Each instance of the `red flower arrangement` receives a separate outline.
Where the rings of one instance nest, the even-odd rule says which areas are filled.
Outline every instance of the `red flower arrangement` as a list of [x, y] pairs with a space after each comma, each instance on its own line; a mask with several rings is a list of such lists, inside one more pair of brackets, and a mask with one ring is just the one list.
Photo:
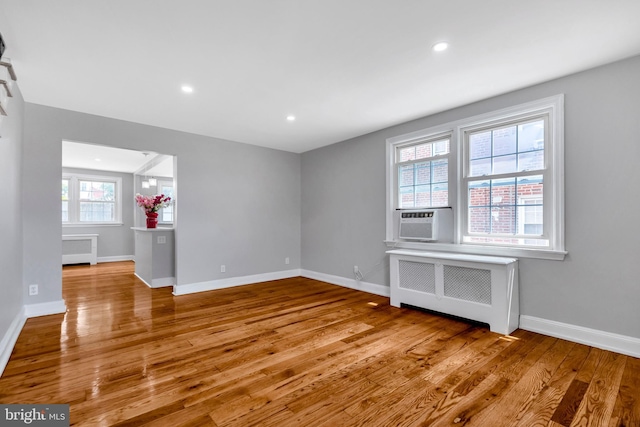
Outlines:
[[171, 198], [164, 195], [164, 194], [152, 196], [144, 196], [138, 193], [135, 197], [136, 202], [138, 206], [142, 208], [147, 213], [155, 213], [160, 209], [169, 206], [171, 202]]

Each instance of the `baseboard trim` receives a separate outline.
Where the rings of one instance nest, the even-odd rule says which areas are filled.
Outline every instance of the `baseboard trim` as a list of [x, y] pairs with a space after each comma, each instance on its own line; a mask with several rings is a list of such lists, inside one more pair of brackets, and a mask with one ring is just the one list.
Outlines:
[[0, 342], [0, 377], [3, 374], [19, 336], [27, 318], [24, 313], [24, 308], [23, 306], [14, 318], [4, 336]]
[[67, 309], [66, 305], [64, 300], [58, 300], [44, 303], [30, 304], [24, 305], [24, 314], [26, 318], [36, 317], [57, 314], [65, 313]]
[[122, 256], [118, 256], [98, 257], [96, 262], [101, 263], [117, 262], [126, 261], [133, 261], [135, 256], [131, 255], [126, 255]]
[[521, 329], [571, 341], [614, 352], [640, 358], [640, 339], [593, 329], [525, 315], [520, 315], [520, 329]]
[[386, 297], [390, 297], [390, 289], [389, 287], [372, 283], [359, 281], [342, 277], [302, 269], [300, 275], [309, 278], [341, 286], [356, 290], [362, 291]]
[[163, 287], [174, 286], [176, 282], [175, 277], [168, 277], [152, 279], [152, 284], [149, 283], [136, 273], [133, 274], [146, 285], [150, 288], [159, 288]]
[[194, 293], [245, 285], [288, 278], [297, 277], [301, 275], [298, 269], [268, 273], [237, 277], [201, 282], [186, 284], [176, 284], [173, 288], [173, 295], [179, 296]]

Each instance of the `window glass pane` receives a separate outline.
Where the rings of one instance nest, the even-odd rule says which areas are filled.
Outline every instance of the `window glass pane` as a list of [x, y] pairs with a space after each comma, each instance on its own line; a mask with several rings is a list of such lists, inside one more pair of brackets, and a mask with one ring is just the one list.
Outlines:
[[540, 150], [544, 149], [544, 120], [538, 120], [538, 121], [522, 124], [518, 126], [518, 151], [521, 152]]
[[516, 234], [515, 223], [515, 206], [505, 206], [501, 207], [491, 207], [491, 234], [509, 234], [513, 235]]
[[516, 202], [515, 194], [516, 190], [516, 182], [515, 178], [506, 178], [508, 179], [492, 180], [491, 191], [491, 206], [497, 206], [506, 205], [511, 206], [515, 206]]
[[428, 144], [422, 144], [415, 147], [415, 159], [422, 159], [426, 158], [431, 157], [433, 156], [432, 151], [432, 144], [430, 143]]
[[114, 221], [115, 217], [114, 212], [115, 207], [113, 203], [89, 202], [80, 202], [80, 221], [93, 222], [101, 222]]
[[479, 181], [472, 183], [469, 187], [469, 205], [479, 207], [486, 206], [490, 206], [491, 196], [491, 190], [490, 181]]
[[415, 160], [415, 146], [411, 146], [411, 147], [400, 148], [399, 151], [399, 162], [403, 162], [413, 160]]
[[68, 222], [69, 220], [69, 213], [68, 208], [69, 202], [64, 200], [62, 202], [62, 221], [64, 222]]
[[511, 126], [511, 127], [500, 129], [495, 130], [492, 132], [493, 140], [493, 156], [498, 156], [515, 153], [516, 151], [516, 126]]
[[491, 223], [490, 218], [490, 207], [473, 207], [469, 209], [469, 222], [468, 227], [470, 233], [481, 233], [486, 234], [490, 233], [490, 227]]
[[540, 170], [544, 168], [544, 153], [541, 149], [540, 151], [535, 151], [518, 154], [518, 171], [527, 171]]
[[449, 153], [450, 151], [450, 143], [449, 139], [444, 139], [446, 140], [437, 141], [433, 143], [433, 151], [434, 155], [444, 155]]
[[515, 172], [517, 168], [516, 165], [516, 155], [508, 155], [506, 156], [494, 157], [493, 162], [493, 174], [499, 174]]
[[403, 165], [405, 166], [400, 166], [399, 171], [399, 185], [402, 186], [414, 185], [414, 165]]
[[68, 222], [69, 220], [69, 179], [63, 179], [62, 182], [61, 194], [62, 206], [62, 222]]
[[410, 187], [401, 187], [399, 193], [400, 198], [399, 203], [399, 208], [410, 208], [414, 207], [414, 187], [412, 186]]
[[432, 182], [437, 183], [446, 183], [448, 180], [448, 159], [443, 159], [441, 160], [437, 160], [432, 162]]
[[439, 184], [434, 184], [432, 187], [432, 196], [431, 207], [444, 207], [449, 205], [448, 198], [448, 183], [441, 183]]
[[491, 158], [485, 158], [478, 160], [472, 160], [470, 163], [470, 168], [469, 175], [470, 177], [483, 176], [491, 174]]
[[427, 185], [421, 186], [415, 186], [415, 207], [426, 207], [431, 206], [431, 186]]
[[105, 201], [115, 201], [115, 183], [111, 182], [85, 181], [80, 181], [80, 200]]
[[471, 160], [489, 157], [491, 156], [491, 130], [486, 132], [471, 134], [469, 138], [469, 155]]
[[431, 162], [425, 162], [423, 163], [418, 163], [415, 165], [416, 183], [417, 185], [422, 184], [429, 184], [431, 181]]

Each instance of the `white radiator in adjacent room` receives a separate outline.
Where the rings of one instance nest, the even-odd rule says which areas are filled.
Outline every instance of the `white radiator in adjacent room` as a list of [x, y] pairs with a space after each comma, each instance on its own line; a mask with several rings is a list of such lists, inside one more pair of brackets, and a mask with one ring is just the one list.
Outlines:
[[392, 250], [387, 252], [390, 256], [391, 287], [390, 292], [392, 306], [408, 305], [489, 324], [491, 331], [505, 334], [509, 334], [519, 327], [518, 259], [511, 258], [405, 250]]
[[81, 234], [77, 235], [62, 235], [62, 265], [71, 264], [88, 263], [92, 265], [97, 264], [97, 242], [98, 234]]

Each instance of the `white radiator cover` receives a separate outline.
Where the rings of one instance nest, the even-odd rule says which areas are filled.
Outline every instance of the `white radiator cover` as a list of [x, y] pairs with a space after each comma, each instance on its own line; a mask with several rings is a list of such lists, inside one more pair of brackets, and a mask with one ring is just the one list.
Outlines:
[[88, 263], [92, 265], [97, 264], [97, 242], [98, 234], [81, 234], [77, 235], [62, 235], [62, 265], [71, 264]]
[[403, 303], [409, 305], [489, 324], [491, 331], [503, 334], [509, 334], [519, 327], [518, 259], [512, 258], [405, 250], [393, 250], [387, 252], [390, 257], [390, 289], [391, 305], [398, 307]]

